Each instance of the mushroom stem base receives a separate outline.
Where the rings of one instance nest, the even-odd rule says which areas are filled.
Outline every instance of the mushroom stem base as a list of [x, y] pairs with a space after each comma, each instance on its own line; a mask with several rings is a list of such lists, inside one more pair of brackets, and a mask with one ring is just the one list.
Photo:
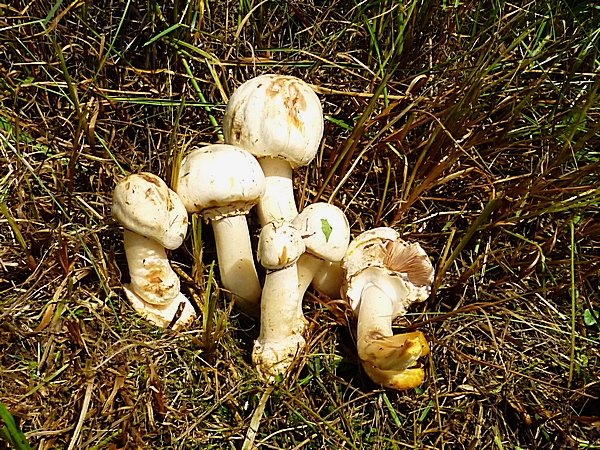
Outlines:
[[424, 372], [423, 368], [414, 368], [401, 371], [388, 371], [382, 370], [368, 363], [363, 361], [362, 364], [365, 371], [372, 381], [385, 387], [397, 390], [405, 390], [412, 389], [422, 384], [424, 380]]
[[261, 377], [268, 382], [273, 382], [277, 376], [285, 374], [293, 362], [296, 356], [301, 353], [307, 343], [303, 336], [306, 326], [306, 321], [299, 306], [298, 283], [297, 267], [295, 263], [285, 268], [270, 272], [266, 276], [261, 304], [261, 332], [255, 343], [252, 355], [252, 359]]
[[258, 160], [264, 172], [266, 185], [264, 194], [259, 201], [257, 207], [260, 223], [263, 227], [269, 223], [282, 220], [290, 223], [298, 214], [298, 212], [295, 201], [293, 185], [293, 173], [291, 167], [287, 160], [267, 157], [263, 157]]
[[361, 360], [365, 361], [369, 361], [382, 370], [394, 370], [401, 371], [415, 366], [419, 357], [429, 354], [429, 347], [424, 335], [420, 332], [415, 332], [385, 337], [376, 332], [372, 332], [365, 340], [362, 350]]
[[196, 316], [195, 310], [189, 300], [181, 292], [171, 303], [164, 305], [155, 305], [147, 303], [131, 290], [129, 284], [123, 285], [126, 296], [137, 313], [148, 321], [162, 328], [166, 328], [173, 320], [175, 316], [179, 313], [179, 317], [171, 327], [176, 330], [191, 324]]

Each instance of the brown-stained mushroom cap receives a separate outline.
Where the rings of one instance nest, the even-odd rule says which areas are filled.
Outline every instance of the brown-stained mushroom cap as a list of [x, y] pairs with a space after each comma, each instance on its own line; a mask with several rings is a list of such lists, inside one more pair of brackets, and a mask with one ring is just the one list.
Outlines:
[[188, 224], [188, 214], [182, 202], [176, 193], [170, 189], [162, 179], [154, 174], [142, 172], [138, 174], [132, 174], [119, 181], [113, 192], [112, 215], [118, 223], [127, 229], [157, 242], [169, 249], [176, 249], [181, 245], [186, 235]]
[[272, 222], [263, 227], [260, 234], [257, 253], [260, 263], [268, 270], [279, 270], [296, 262], [305, 250], [305, 246], [300, 233], [292, 224], [282, 221], [277, 222]]
[[315, 92], [303, 81], [295, 77], [273, 74], [265, 74], [248, 80], [236, 89], [229, 100], [226, 108], [223, 125], [223, 130], [226, 143], [240, 146], [259, 158], [266, 157], [285, 159], [294, 168], [306, 165], [315, 157], [321, 141], [324, 127], [322, 106]]

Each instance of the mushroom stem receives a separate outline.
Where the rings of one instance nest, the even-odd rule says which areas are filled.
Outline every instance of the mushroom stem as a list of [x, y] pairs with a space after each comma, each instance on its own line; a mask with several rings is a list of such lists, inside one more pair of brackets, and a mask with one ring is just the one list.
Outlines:
[[306, 321], [303, 314], [298, 314], [297, 302], [294, 297], [297, 292], [297, 269], [294, 264], [285, 268], [267, 273], [263, 289], [269, 297], [279, 299], [275, 308], [271, 307], [265, 307], [265, 303], [262, 304], [261, 311], [261, 333], [264, 337], [263, 342], [280, 342], [288, 336], [302, 333], [306, 326]]
[[302, 314], [298, 290], [299, 281], [297, 263], [305, 248], [300, 232], [287, 222], [274, 222], [264, 226], [260, 233], [258, 247], [258, 258], [267, 271], [261, 297], [261, 315], [260, 334], [255, 342], [252, 359], [261, 377], [268, 382], [273, 382], [278, 375], [284, 375], [298, 354], [304, 347], [306, 343], [302, 335], [306, 326], [306, 321]]
[[310, 254], [305, 252], [300, 257], [296, 264], [298, 273], [298, 312], [299, 316], [303, 317], [302, 307], [304, 296], [308, 287], [315, 276], [326, 264], [325, 261]]
[[318, 291], [328, 296], [332, 299], [341, 299], [341, 293], [340, 293], [344, 278], [344, 274], [339, 261], [337, 262], [326, 262], [315, 275], [312, 281], [312, 286]]
[[262, 226], [272, 222], [282, 220], [290, 223], [298, 214], [294, 196], [292, 168], [287, 160], [268, 157], [263, 157], [258, 159], [265, 176], [266, 185], [265, 192], [258, 203], [258, 210], [259, 220]]
[[359, 356], [363, 359], [361, 353], [361, 346], [368, 340], [370, 335], [374, 332], [386, 337], [393, 335], [392, 328], [393, 304], [391, 299], [386, 295], [384, 291], [374, 284], [369, 284], [364, 289], [361, 296], [360, 307], [358, 312], [357, 335]]
[[124, 248], [131, 278], [130, 289], [136, 293], [141, 299], [150, 304], [159, 305], [169, 304], [180, 293], [180, 280], [170, 266], [164, 247], [159, 243], [129, 230], [124, 229]]
[[254, 263], [249, 231], [245, 214], [215, 219], [211, 221], [214, 233], [221, 281], [224, 288], [228, 290], [238, 306], [245, 312], [253, 316], [258, 316], [260, 306], [261, 289]]
[[299, 351], [303, 349], [306, 343], [302, 335], [306, 326], [306, 321], [298, 305], [298, 270], [295, 263], [282, 269], [268, 272], [264, 282], [261, 309], [260, 335], [255, 344], [253, 355], [253, 360], [261, 376], [268, 381], [273, 381], [277, 375], [285, 372]]
[[298, 286], [298, 290], [300, 297], [300, 303], [308, 287], [314, 279], [317, 273], [323, 270], [327, 266], [327, 262], [309, 253], [306, 252], [302, 254], [297, 262], [298, 278], [299, 282]]
[[179, 313], [179, 316], [173, 325], [175, 330], [191, 322], [196, 314], [190, 302], [180, 291], [180, 280], [169, 264], [164, 247], [159, 243], [129, 230], [124, 229], [124, 246], [131, 279], [131, 283], [124, 285], [125, 292], [134, 309], [143, 317], [161, 327], [168, 326]]
[[357, 343], [359, 358], [364, 362], [368, 362], [380, 370], [391, 371], [400, 371], [408, 369], [416, 363], [419, 357], [429, 353], [429, 347], [423, 335], [419, 332], [397, 335], [393, 335], [392, 326], [393, 302], [385, 292], [374, 284], [369, 284], [363, 291], [360, 308], [358, 314]]

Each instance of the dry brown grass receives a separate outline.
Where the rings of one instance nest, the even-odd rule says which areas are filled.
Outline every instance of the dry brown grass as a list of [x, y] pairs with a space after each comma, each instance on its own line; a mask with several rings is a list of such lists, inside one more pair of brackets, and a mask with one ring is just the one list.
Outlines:
[[[590, 324], [590, 315], [600, 310], [599, 68], [598, 7], [536, 2], [520, 6], [499, 2], [473, 2], [443, 7], [434, 2], [225, 2], [16, 2], [0, 5], [0, 98], [0, 195], [0, 400], [19, 422], [33, 446], [40, 449], [195, 448], [494, 448], [600, 448], [600, 327]], [[432, 343], [425, 384], [419, 389], [402, 393], [379, 389], [361, 372], [349, 327], [353, 319], [344, 304], [308, 294], [305, 311], [310, 323], [309, 346], [289, 378], [271, 390], [259, 382], [248, 357], [258, 329], [219, 298], [206, 330], [201, 318], [186, 332], [161, 331], [141, 321], [123, 298], [120, 279], [127, 276], [120, 229], [110, 218], [111, 190], [126, 172], [151, 171], [170, 181], [172, 164], [189, 145], [217, 142], [224, 104], [232, 91], [248, 77], [267, 72], [295, 74], [316, 86], [327, 116], [325, 142], [317, 160], [296, 179], [302, 205], [325, 198], [346, 209], [354, 234], [374, 226], [391, 225], [426, 248], [437, 267], [436, 294], [398, 324], [398, 330], [420, 328]], [[170, 256], [181, 272], [190, 274], [193, 249], [190, 240]], [[216, 259], [209, 227], [203, 229], [205, 264]], [[205, 285], [186, 282], [185, 288], [203, 297]]]

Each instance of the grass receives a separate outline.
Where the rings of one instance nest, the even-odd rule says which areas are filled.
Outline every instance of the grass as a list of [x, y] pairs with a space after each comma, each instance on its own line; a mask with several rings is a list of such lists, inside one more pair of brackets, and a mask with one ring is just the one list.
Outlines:
[[2, 403], [0, 403], [0, 417], [5, 424], [0, 430], [0, 435], [4, 441], [8, 442], [13, 447], [18, 450], [30, 450], [31, 448], [26, 439], [22, 431], [18, 427], [13, 417], [12, 416]]
[[[311, 448], [439, 449], [600, 448], [600, 297], [600, 106], [600, 10], [597, 5], [556, 0], [518, 4], [502, 2], [335, 1], [331, 2], [149, 2], [12, 2], [0, 6], [0, 51], [5, 64], [0, 76], [0, 402], [7, 408], [0, 425], [23, 435], [37, 449], [194, 448]], [[127, 277], [121, 230], [110, 218], [111, 189], [124, 174], [145, 170], [176, 184], [176, 163], [190, 146], [218, 142], [225, 103], [235, 88], [251, 76], [269, 72], [296, 75], [311, 83], [320, 96], [326, 117], [326, 134], [320, 153], [309, 167], [295, 174], [302, 207], [319, 199], [344, 207], [354, 234], [374, 226], [392, 226], [427, 249], [437, 269], [434, 294], [397, 323], [397, 332], [419, 328], [432, 346], [424, 385], [408, 392], [386, 391], [371, 383], [359, 367], [352, 335], [353, 316], [346, 304], [308, 292], [304, 310], [309, 322], [308, 346], [289, 377], [272, 388], [260, 383], [249, 358], [257, 326], [228, 305], [212, 275], [216, 256], [210, 228], [195, 219], [192, 236], [170, 256], [186, 290], [204, 312], [190, 329], [177, 333], [154, 328], [140, 319], [124, 299], [120, 281]]]

